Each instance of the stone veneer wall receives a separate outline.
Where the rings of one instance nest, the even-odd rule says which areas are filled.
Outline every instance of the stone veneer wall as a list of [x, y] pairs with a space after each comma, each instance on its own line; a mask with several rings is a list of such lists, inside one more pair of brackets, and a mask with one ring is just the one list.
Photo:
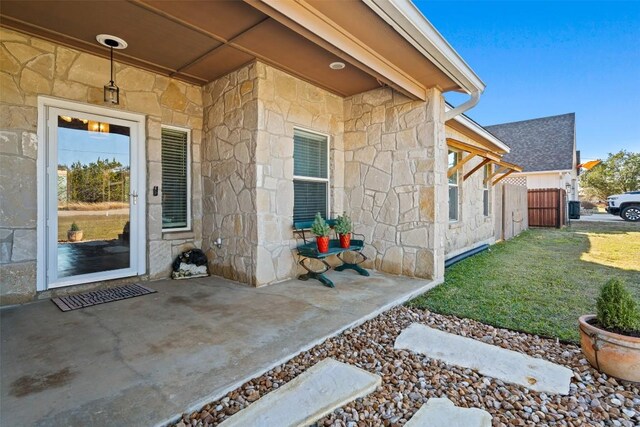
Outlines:
[[294, 128], [298, 127], [328, 135], [330, 155], [330, 218], [343, 212], [344, 191], [343, 186], [344, 161], [343, 144], [343, 99], [326, 91], [271, 67], [257, 63], [260, 102], [256, 159], [257, 169], [257, 194], [258, 240], [255, 280], [257, 286], [284, 280], [295, 277], [297, 269], [294, 249], [296, 245], [292, 230], [294, 197], [293, 174]]
[[436, 279], [442, 278], [444, 271], [444, 232], [446, 225], [446, 205], [434, 201], [446, 199], [446, 148], [443, 123], [444, 105], [441, 94], [436, 90], [429, 90], [427, 102], [413, 101], [388, 87], [353, 96], [345, 100], [345, 205], [353, 217], [356, 231], [365, 235], [365, 239], [369, 244], [365, 252], [370, 259], [369, 266], [388, 273]]
[[[256, 65], [252, 64], [229, 74], [209, 84], [204, 87], [204, 116], [203, 179], [203, 250], [208, 254], [211, 273], [250, 284], [254, 273], [254, 262], [257, 238], [256, 193], [256, 135], [258, 120], [258, 90]], [[222, 248], [216, 248], [215, 242], [217, 238], [222, 239]]]
[[[292, 230], [293, 198], [293, 131], [296, 126], [330, 135], [331, 163], [331, 197], [332, 215], [343, 210], [342, 99], [299, 79], [259, 62], [255, 62], [206, 86], [204, 90], [205, 108], [205, 141], [203, 167], [204, 192], [203, 247], [209, 256], [211, 269], [215, 274], [258, 286], [295, 277], [296, 265], [292, 250], [295, 245]], [[217, 248], [214, 243], [217, 238], [222, 238], [222, 248]]]
[[[495, 190], [490, 185], [490, 216], [485, 216], [483, 210], [483, 182], [484, 176], [481, 168], [462, 183], [459, 188], [461, 202], [458, 221], [449, 223], [446, 233], [446, 241], [445, 250], [447, 257], [456, 255], [482, 243], [495, 243], [495, 236], [494, 211], [495, 207], [494, 198]], [[469, 138], [452, 129], [446, 127], [446, 137], [470, 144], [474, 143]], [[471, 170], [483, 160], [477, 156], [464, 165], [460, 173], [463, 175]], [[448, 192], [445, 199], [448, 200]]]
[[[68, 100], [103, 105], [103, 86], [108, 79], [109, 60], [6, 29], [0, 28], [0, 295], [3, 305], [31, 300], [36, 292], [36, 215], [37, 211], [36, 188], [36, 161], [42, 142], [37, 140], [37, 95], [48, 95]], [[169, 276], [172, 258], [187, 247], [200, 246], [201, 234], [201, 194], [200, 142], [202, 135], [202, 89], [198, 87], [116, 62], [116, 81], [121, 89], [121, 102], [117, 109], [146, 114], [147, 200], [148, 277], [153, 278]], [[192, 232], [163, 234], [161, 222], [161, 195], [154, 197], [151, 192], [154, 185], [161, 187], [161, 124], [179, 126], [191, 129], [192, 179]], [[72, 286], [74, 292], [96, 285]], [[66, 293], [70, 288], [62, 288], [55, 293]]]

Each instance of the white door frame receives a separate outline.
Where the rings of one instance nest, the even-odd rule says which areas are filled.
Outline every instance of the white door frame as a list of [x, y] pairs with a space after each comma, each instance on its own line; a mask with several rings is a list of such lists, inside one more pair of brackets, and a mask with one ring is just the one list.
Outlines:
[[[37, 188], [37, 292], [58, 287], [130, 276], [146, 274], [146, 165], [145, 148], [146, 142], [145, 123], [146, 119], [145, 115], [121, 111], [89, 104], [59, 99], [46, 96], [38, 96], [38, 115]], [[129, 274], [123, 275], [121, 269], [94, 275], [84, 275], [82, 280], [59, 281], [54, 284], [49, 284], [47, 276], [48, 258], [47, 242], [48, 238], [47, 222], [47, 175], [49, 146], [52, 142], [49, 138], [49, 110], [54, 108], [69, 110], [83, 114], [94, 114], [117, 120], [125, 120], [131, 129], [131, 146], [130, 159], [132, 168], [136, 171], [131, 176], [130, 190], [138, 193], [137, 204], [131, 206], [130, 217], [132, 227], [130, 239], [130, 247], [133, 263], [130, 267]], [[134, 220], [137, 226], [133, 227]]]

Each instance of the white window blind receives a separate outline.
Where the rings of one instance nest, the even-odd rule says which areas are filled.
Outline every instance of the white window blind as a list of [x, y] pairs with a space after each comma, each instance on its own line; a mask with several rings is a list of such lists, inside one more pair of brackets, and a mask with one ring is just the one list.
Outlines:
[[327, 219], [328, 209], [328, 195], [329, 183], [328, 160], [328, 141], [326, 136], [296, 129], [294, 133], [294, 209], [293, 216], [294, 222], [313, 220], [316, 213], [320, 212], [323, 217]]
[[[458, 170], [452, 175], [448, 178], [449, 200], [449, 221], [459, 221], [459, 175], [460, 171]], [[448, 151], [448, 167], [449, 169], [457, 165], [459, 158], [459, 153], [454, 151]]]
[[491, 166], [488, 164], [484, 166], [483, 183], [483, 212], [484, 216], [489, 216], [491, 212], [490, 193], [490, 185], [489, 181], [485, 181], [491, 172]]
[[164, 230], [185, 230], [190, 228], [190, 219], [189, 162], [188, 155], [189, 131], [162, 127], [162, 222]]

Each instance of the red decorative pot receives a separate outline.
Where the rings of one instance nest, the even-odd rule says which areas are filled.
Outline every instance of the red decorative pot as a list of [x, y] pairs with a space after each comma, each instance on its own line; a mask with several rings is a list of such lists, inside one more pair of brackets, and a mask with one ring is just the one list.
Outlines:
[[327, 253], [329, 249], [329, 237], [327, 236], [317, 236], [317, 247], [319, 252], [322, 253]]
[[341, 234], [339, 235], [340, 243], [341, 248], [348, 248], [350, 247], [351, 237], [351, 233], [347, 233], [349, 234]]

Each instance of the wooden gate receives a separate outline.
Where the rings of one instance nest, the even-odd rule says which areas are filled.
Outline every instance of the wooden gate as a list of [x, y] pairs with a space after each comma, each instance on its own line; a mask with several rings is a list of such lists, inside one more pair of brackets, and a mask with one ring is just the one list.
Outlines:
[[554, 227], [559, 228], [566, 225], [566, 191], [561, 189], [547, 188], [549, 189], [538, 189], [528, 190], [528, 208], [529, 226], [536, 227]]

